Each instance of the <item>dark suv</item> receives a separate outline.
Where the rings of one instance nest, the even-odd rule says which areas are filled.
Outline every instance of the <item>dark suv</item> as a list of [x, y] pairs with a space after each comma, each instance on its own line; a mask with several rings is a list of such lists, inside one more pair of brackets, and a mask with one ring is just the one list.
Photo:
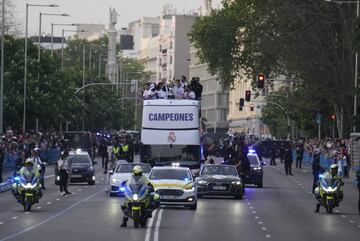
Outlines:
[[260, 162], [258, 155], [254, 152], [250, 152], [247, 156], [250, 163], [250, 173], [247, 174], [246, 179], [246, 184], [252, 184], [256, 185], [261, 188], [262, 186], [263, 188], [263, 165], [265, 165], [265, 162]]

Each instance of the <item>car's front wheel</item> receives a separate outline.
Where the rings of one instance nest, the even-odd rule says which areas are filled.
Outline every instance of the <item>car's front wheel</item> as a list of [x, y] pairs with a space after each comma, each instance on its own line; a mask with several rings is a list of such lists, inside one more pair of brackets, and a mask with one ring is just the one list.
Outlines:
[[95, 185], [95, 181], [88, 181], [88, 185]]
[[197, 202], [196, 202], [188, 207], [190, 208], [188, 209], [193, 210], [197, 210]]

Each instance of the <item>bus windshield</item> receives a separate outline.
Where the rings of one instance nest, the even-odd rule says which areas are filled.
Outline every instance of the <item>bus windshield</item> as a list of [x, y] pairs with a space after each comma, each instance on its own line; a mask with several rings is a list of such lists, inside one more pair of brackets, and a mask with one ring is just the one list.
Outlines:
[[182, 166], [193, 168], [199, 168], [200, 164], [200, 146], [196, 145], [144, 145], [142, 154], [143, 162], [147, 162], [153, 166], [156, 165], [170, 165], [173, 163], [178, 163]]

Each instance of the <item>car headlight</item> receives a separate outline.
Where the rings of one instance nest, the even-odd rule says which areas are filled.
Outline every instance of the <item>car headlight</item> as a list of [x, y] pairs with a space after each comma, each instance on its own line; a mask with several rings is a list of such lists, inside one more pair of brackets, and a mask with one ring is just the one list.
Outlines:
[[207, 181], [201, 180], [197, 182], [199, 183], [197, 184], [202, 185], [206, 185], [207, 183]]
[[254, 167], [253, 170], [257, 171], [261, 170], [261, 167]]
[[113, 184], [116, 184], [120, 182], [121, 180], [117, 178], [112, 178], [111, 181]]
[[231, 184], [236, 185], [241, 185], [241, 181], [232, 181]]
[[194, 188], [194, 184], [192, 183], [190, 183], [185, 186], [185, 190], [190, 190]]
[[139, 198], [137, 194], [133, 194], [132, 199], [135, 201], [137, 201]]

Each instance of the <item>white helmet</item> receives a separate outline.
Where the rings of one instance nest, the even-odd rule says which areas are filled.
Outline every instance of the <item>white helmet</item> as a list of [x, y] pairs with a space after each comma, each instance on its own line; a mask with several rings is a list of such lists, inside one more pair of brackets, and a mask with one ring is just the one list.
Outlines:
[[34, 159], [32, 158], [27, 158], [25, 162], [25, 165], [30, 164], [34, 165]]
[[135, 167], [134, 165], [133, 171], [133, 175], [137, 176], [141, 176], [142, 174], [142, 167], [138, 165], [136, 165]]

